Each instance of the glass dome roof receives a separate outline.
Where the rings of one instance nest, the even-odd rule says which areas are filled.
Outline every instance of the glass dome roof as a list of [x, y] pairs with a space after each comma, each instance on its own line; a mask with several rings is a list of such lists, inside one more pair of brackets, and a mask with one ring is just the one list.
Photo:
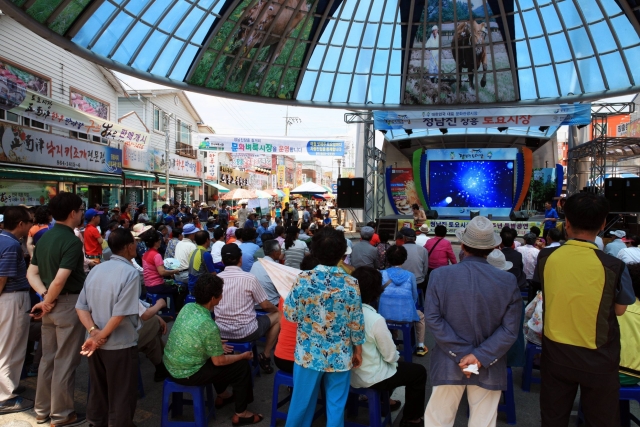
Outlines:
[[0, 0], [2, 10], [40, 35], [89, 60], [141, 78], [182, 89], [226, 97], [266, 102], [367, 109], [414, 109], [442, 105], [527, 104], [573, 102], [640, 91], [640, 42], [639, 7], [634, 0], [67, 0]]

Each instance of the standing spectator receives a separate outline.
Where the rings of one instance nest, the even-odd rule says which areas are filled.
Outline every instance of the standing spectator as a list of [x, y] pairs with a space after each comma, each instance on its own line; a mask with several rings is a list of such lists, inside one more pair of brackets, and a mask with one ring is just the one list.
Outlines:
[[282, 220], [280, 217], [276, 217], [274, 223], [269, 226], [267, 231], [274, 235], [275, 235], [275, 230], [277, 226], [281, 226], [282, 224]]
[[[271, 278], [265, 269], [261, 262], [255, 262], [252, 266], [250, 272], [253, 275], [258, 279], [267, 296], [268, 301], [272, 303], [275, 307], [279, 305], [280, 295], [275, 286]], [[263, 247], [265, 255], [262, 259], [266, 262], [278, 262], [281, 255], [281, 248], [276, 240], [268, 240]]]
[[26, 237], [33, 223], [30, 212], [25, 207], [18, 206], [6, 208], [4, 212], [4, 229], [0, 234], [0, 340], [2, 344], [0, 349], [0, 415], [5, 414], [25, 411], [33, 408], [34, 402], [17, 395], [14, 391], [18, 388], [26, 351], [30, 324], [30, 318], [27, 313], [31, 306], [29, 291], [30, 287], [26, 275], [27, 269], [22, 248], [19, 239]]
[[619, 251], [616, 257], [621, 260], [627, 264], [636, 263], [640, 263], [640, 248], [638, 247], [640, 244], [640, 236], [630, 236], [622, 239], [622, 240], [627, 246], [626, 248]]
[[262, 247], [263, 245], [262, 239], [262, 235], [267, 232], [268, 224], [269, 224], [269, 220], [265, 218], [259, 220], [260, 224], [256, 231], [257, 234], [256, 243], [259, 247]]
[[414, 221], [414, 225], [415, 227], [419, 227], [423, 225], [427, 218], [426, 219], [426, 214], [422, 208], [416, 204], [413, 204], [412, 207]]
[[558, 215], [556, 211], [552, 206], [551, 200], [550, 201], [545, 202], [545, 212], [543, 232], [543, 237], [545, 240], [550, 229], [555, 229], [557, 220], [558, 220]]
[[[347, 253], [348, 253], [344, 261], [344, 263], [349, 264], [351, 263], [351, 255], [353, 247], [353, 244], [351, 240], [346, 237], [346, 234], [344, 237], [346, 241], [348, 249]], [[340, 225], [336, 227], [336, 230], [341, 232], [341, 233], [345, 234], [345, 230], [344, 226]]]
[[[371, 388], [382, 391], [387, 391], [391, 394], [395, 388], [405, 386], [406, 401], [400, 426], [424, 426], [422, 415], [424, 411], [424, 404], [427, 374], [425, 367], [419, 364], [399, 360], [398, 352], [385, 320], [372, 306], [382, 292], [382, 278], [380, 273], [374, 269], [367, 267], [360, 267], [353, 272], [352, 276], [357, 279], [361, 294], [365, 329], [365, 342], [362, 346], [362, 365], [352, 370], [350, 385], [357, 388]], [[389, 402], [393, 411], [395, 405], [399, 409], [401, 402]]]
[[451, 264], [456, 264], [457, 260], [452, 248], [451, 242], [446, 239], [447, 228], [443, 225], [439, 225], [435, 227], [435, 237], [428, 240], [424, 247], [427, 250], [428, 254], [429, 273], [435, 269], [441, 267]]
[[187, 224], [183, 229], [183, 240], [176, 245], [175, 258], [180, 262], [180, 266], [179, 270], [182, 272], [176, 274], [175, 279], [183, 283], [188, 283], [188, 271], [191, 254], [196, 250], [197, 246], [195, 242], [195, 235], [199, 230], [192, 224]]
[[175, 250], [178, 244], [183, 238], [182, 234], [183, 230], [182, 228], [174, 228], [172, 231], [172, 236], [171, 240], [167, 243], [167, 247], [165, 252], [164, 259], [173, 258], [175, 257]]
[[428, 234], [430, 230], [426, 223], [421, 226], [420, 226], [418, 231], [421, 233], [417, 235], [416, 240], [416, 245], [420, 246], [425, 247], [425, 245], [430, 238], [426, 235]]
[[[627, 247], [621, 239], [626, 238], [626, 232], [622, 230], [614, 230], [616, 231], [611, 231], [610, 235], [614, 239], [605, 246], [604, 251], [607, 254], [616, 257], [619, 251]], [[566, 230], [566, 223], [565, 228]]]
[[303, 212], [303, 217], [302, 222], [305, 223], [310, 223], [312, 218], [311, 206], [309, 205], [308, 204], [305, 208], [305, 209]]
[[275, 238], [279, 243], [282, 247], [284, 245], [285, 239], [285, 228], [282, 226], [277, 226], [275, 229], [274, 233]]
[[501, 242], [501, 250], [505, 257], [506, 261], [512, 263], [512, 268], [508, 271], [515, 276], [520, 290], [522, 291], [526, 289], [528, 285], [527, 279], [524, 270], [523, 258], [522, 254], [513, 248], [515, 237], [518, 235], [516, 230], [505, 226], [500, 232]]
[[299, 216], [298, 207], [297, 203], [293, 203], [293, 207], [291, 209], [291, 225], [296, 226], [297, 228], [299, 221]]
[[304, 242], [309, 246], [311, 242], [311, 235], [308, 233], [310, 224], [305, 222], [304, 221], [301, 225], [300, 229], [301, 229], [298, 239]]
[[[470, 409], [469, 426], [495, 426], [498, 406], [503, 391], [507, 386], [506, 354], [517, 338], [522, 325], [521, 321], [522, 301], [515, 277], [490, 265], [485, 259], [502, 240], [494, 232], [493, 224], [485, 217], [477, 216], [470, 221], [466, 229], [457, 229], [456, 234], [466, 255], [461, 263], [436, 269], [431, 274], [425, 302], [425, 321], [435, 338], [436, 346], [432, 349], [430, 371], [433, 388], [424, 417], [425, 426], [452, 426], [461, 398], [466, 388]], [[465, 370], [474, 364], [478, 371], [477, 375]]]
[[413, 229], [404, 227], [401, 231], [403, 244], [407, 252], [407, 259], [401, 267], [411, 272], [415, 275], [418, 289], [422, 290], [424, 295], [427, 285], [429, 257], [426, 249], [415, 244], [416, 237], [416, 233]]
[[[47, 207], [41, 206], [36, 209], [34, 217], [35, 220], [33, 225], [28, 232], [28, 236], [26, 244], [29, 256], [32, 258], [35, 245], [41, 236], [37, 234], [40, 232], [46, 232], [50, 227], [51, 217]], [[36, 239], [36, 234], [38, 236]]]
[[84, 234], [84, 247], [87, 259], [99, 261], [102, 255], [102, 246], [103, 240], [101, 235], [97, 228], [100, 221], [100, 212], [93, 209], [86, 210], [85, 217], [87, 223]]
[[298, 269], [300, 268], [300, 264], [305, 256], [309, 253], [309, 249], [306, 243], [299, 239], [299, 230], [296, 226], [292, 226], [287, 229], [287, 231], [285, 239], [282, 245], [281, 244], [284, 260], [284, 264], [290, 267]]
[[242, 236], [242, 242], [239, 246], [242, 252], [242, 265], [241, 267], [244, 272], [250, 272], [252, 267], [254, 263], [254, 256], [259, 247], [255, 242], [257, 234], [255, 229], [251, 228], [251, 229], [244, 228]]
[[[265, 336], [266, 340], [264, 352], [259, 355], [260, 368], [267, 374], [274, 372], [271, 363], [271, 352], [276, 342], [279, 330], [279, 317], [277, 308], [270, 302], [260, 283], [254, 275], [242, 271], [242, 252], [237, 245], [228, 244], [223, 247], [221, 252], [225, 270], [217, 276], [224, 280], [226, 291], [224, 300], [215, 307], [215, 316], [222, 338], [235, 342], [251, 342]], [[269, 314], [256, 317], [255, 305], [258, 305]]]
[[529, 285], [528, 288], [528, 301], [531, 301], [535, 296], [537, 292], [541, 290], [540, 285], [532, 280], [534, 275], [535, 269], [538, 261], [539, 249], [533, 246], [536, 242], [537, 239], [534, 233], [528, 233], [523, 236], [524, 243], [526, 244], [515, 249], [522, 255], [523, 267], [523, 271]]
[[93, 426], [104, 426], [113, 423], [118, 426], [133, 427], [133, 420], [137, 399], [138, 373], [138, 342], [140, 279], [138, 272], [133, 266], [130, 260], [136, 257], [136, 247], [133, 235], [129, 230], [118, 229], [111, 233], [108, 244], [113, 253], [110, 261], [97, 266], [89, 273], [76, 305], [77, 315], [90, 335], [82, 346], [82, 354], [88, 357], [90, 379], [92, 389], [87, 401], [87, 419]]
[[83, 247], [82, 242], [75, 236], [73, 229], [81, 225], [83, 220], [82, 200], [78, 195], [66, 192], [62, 192], [50, 200], [49, 209], [57, 223], [39, 241], [27, 273], [27, 277], [32, 288], [44, 299], [32, 308], [34, 319], [42, 318], [41, 339], [43, 354], [39, 369], [35, 403], [36, 421], [41, 424], [50, 419], [53, 426], [68, 426], [80, 424], [85, 421], [85, 416], [74, 411], [75, 371], [80, 362], [80, 353], [78, 349], [82, 346], [85, 331], [75, 311], [75, 306], [85, 281]]
[[383, 230], [379, 232], [380, 242], [376, 247], [378, 255], [378, 264], [381, 269], [385, 269], [389, 267], [389, 264], [386, 258], [386, 254], [391, 245], [388, 241], [390, 240], [389, 231]]
[[375, 231], [372, 227], [366, 226], [360, 229], [361, 240], [353, 245], [350, 257], [350, 264], [355, 268], [362, 267], [364, 266], [379, 269], [380, 267], [378, 259], [378, 253], [375, 247], [370, 244], [372, 238]]
[[288, 227], [291, 225], [292, 209], [290, 207], [288, 202], [286, 202], [282, 211], [283, 227]]
[[284, 317], [297, 325], [297, 343], [295, 352], [294, 383], [305, 385], [294, 388], [286, 423], [286, 427], [310, 427], [316, 406], [308, 403], [316, 401], [321, 382], [324, 383], [328, 426], [343, 426], [345, 408], [350, 386], [350, 370], [362, 366], [362, 345], [365, 341], [364, 322], [360, 293], [357, 281], [335, 265], [343, 258], [347, 248], [343, 234], [331, 228], [325, 228], [314, 236], [313, 251], [320, 264], [312, 270], [300, 273], [285, 301]]
[[200, 210], [197, 215], [197, 216], [201, 223], [206, 223], [209, 217], [210, 212], [210, 208], [209, 207], [206, 203], [202, 203], [200, 206]]
[[[221, 302], [223, 295], [223, 280], [218, 276], [206, 274], [199, 278], [194, 289], [195, 303], [189, 304], [180, 312], [170, 333], [164, 355], [165, 365], [173, 380], [179, 384], [190, 386], [214, 385], [217, 395], [215, 405], [220, 407], [229, 402], [235, 401], [235, 413], [231, 420], [234, 425], [259, 423], [263, 419], [263, 415], [256, 415], [247, 410], [248, 404], [253, 401], [253, 394], [251, 372], [249, 362], [253, 356], [251, 350], [238, 355], [230, 354], [234, 349], [224, 344], [216, 322], [212, 320], [211, 311]], [[226, 390], [230, 384], [233, 388], [233, 394]]]
[[378, 234], [377, 233], [377, 224], [375, 221], [371, 221], [367, 223], [367, 226], [371, 227], [374, 231], [373, 235], [369, 243], [373, 246], [376, 247], [380, 242], [380, 238]]
[[239, 228], [243, 228], [248, 216], [249, 212], [247, 208], [247, 202], [243, 200], [242, 202], [241, 200], [241, 208], [236, 212], [237, 222], [237, 227]]
[[221, 228], [225, 229], [227, 228], [230, 217], [229, 211], [228, 211], [226, 202], [223, 202], [220, 209], [219, 208], [218, 218], [219, 224]]
[[[543, 363], [540, 399], [542, 426], [567, 426], [578, 388], [585, 420], [586, 426], [619, 427], [619, 386], [618, 371], [620, 359], [620, 332], [616, 316], [621, 316], [628, 306], [636, 301], [629, 272], [623, 262], [598, 250], [594, 243], [595, 237], [604, 227], [609, 210], [609, 203], [604, 197], [589, 193], [577, 193], [568, 198], [565, 207], [566, 222], [565, 227], [569, 239], [563, 246], [542, 250], [539, 256], [534, 281], [542, 284], [544, 307], [543, 318], [542, 357]], [[575, 304], [577, 295], [581, 303]]]
[[134, 223], [145, 223], [149, 221], [150, 221], [150, 219], [147, 212], [147, 207], [142, 203], [138, 205], [138, 210], [137, 215], [134, 220]]

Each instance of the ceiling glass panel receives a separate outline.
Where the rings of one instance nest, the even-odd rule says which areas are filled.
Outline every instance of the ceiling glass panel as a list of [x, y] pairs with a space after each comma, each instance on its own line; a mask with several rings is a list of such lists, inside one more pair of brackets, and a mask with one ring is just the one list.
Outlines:
[[[222, 96], [250, 96], [261, 99], [315, 102], [330, 107], [374, 108], [431, 105], [551, 102], [572, 95], [587, 99], [640, 91], [639, 27], [636, 17], [623, 11], [636, 8], [633, 0], [373, 0], [103, 0], [95, 10], [91, 0], [12, 0], [6, 14], [33, 20], [29, 27], [40, 34], [48, 28], [90, 52], [78, 49], [78, 54], [125, 72], [146, 73], [147, 79], [165, 84], [168, 77], [178, 87], [197, 86], [203, 91]], [[41, 34], [55, 41], [50, 32]]]

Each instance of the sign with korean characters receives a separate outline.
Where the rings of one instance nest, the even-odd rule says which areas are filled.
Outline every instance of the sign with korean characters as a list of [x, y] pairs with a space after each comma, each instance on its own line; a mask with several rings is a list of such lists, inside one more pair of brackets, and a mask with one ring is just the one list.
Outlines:
[[282, 189], [284, 188], [286, 183], [285, 174], [285, 170], [286, 170], [284, 165], [278, 165], [277, 168], [277, 187], [278, 189]]
[[374, 111], [374, 128], [380, 130], [414, 129], [467, 128], [530, 127], [571, 125], [588, 125], [591, 121], [591, 103], [571, 104], [525, 107], [469, 109], [448, 110], [408, 111], [397, 112], [391, 111]]
[[198, 149], [224, 152], [254, 154], [300, 154], [316, 156], [336, 156], [340, 157], [345, 154], [344, 145], [344, 140], [329, 139], [285, 138], [242, 136], [210, 134], [199, 134], [200, 141]]
[[[516, 230], [519, 236], [523, 236], [530, 232], [530, 228], [534, 226], [540, 227], [543, 225], [539, 222], [515, 221], [497, 221], [492, 221], [495, 232], [499, 233], [503, 227], [508, 227]], [[432, 231], [436, 226], [441, 225], [447, 227], [447, 234], [453, 235], [458, 228], [463, 228], [467, 226], [470, 220], [449, 219], [451, 220], [427, 220], [426, 223]]]
[[82, 170], [120, 174], [122, 170], [122, 150], [104, 145], [81, 141], [14, 125], [0, 124], [0, 161], [9, 161], [14, 163], [56, 167], [74, 170]]
[[7, 180], [2, 180], [0, 183], [0, 206], [16, 206], [22, 204], [29, 206], [35, 206], [47, 204], [57, 193], [57, 183], [53, 182], [27, 182]]
[[150, 137], [148, 133], [130, 129], [120, 124], [111, 122], [100, 117], [91, 115], [32, 91], [27, 90], [27, 95], [20, 105], [10, 110], [12, 112], [46, 124], [50, 126], [72, 131], [94, 135], [98, 135], [111, 141], [144, 149], [148, 142]]

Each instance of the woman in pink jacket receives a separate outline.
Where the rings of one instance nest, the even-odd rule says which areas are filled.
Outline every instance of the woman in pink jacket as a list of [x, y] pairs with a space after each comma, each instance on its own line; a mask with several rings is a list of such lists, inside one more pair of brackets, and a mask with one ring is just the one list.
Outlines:
[[457, 260], [455, 255], [453, 252], [451, 242], [445, 239], [447, 228], [442, 225], [435, 226], [435, 237], [428, 240], [424, 247], [428, 253], [428, 273], [437, 268], [451, 264], [456, 264]]

